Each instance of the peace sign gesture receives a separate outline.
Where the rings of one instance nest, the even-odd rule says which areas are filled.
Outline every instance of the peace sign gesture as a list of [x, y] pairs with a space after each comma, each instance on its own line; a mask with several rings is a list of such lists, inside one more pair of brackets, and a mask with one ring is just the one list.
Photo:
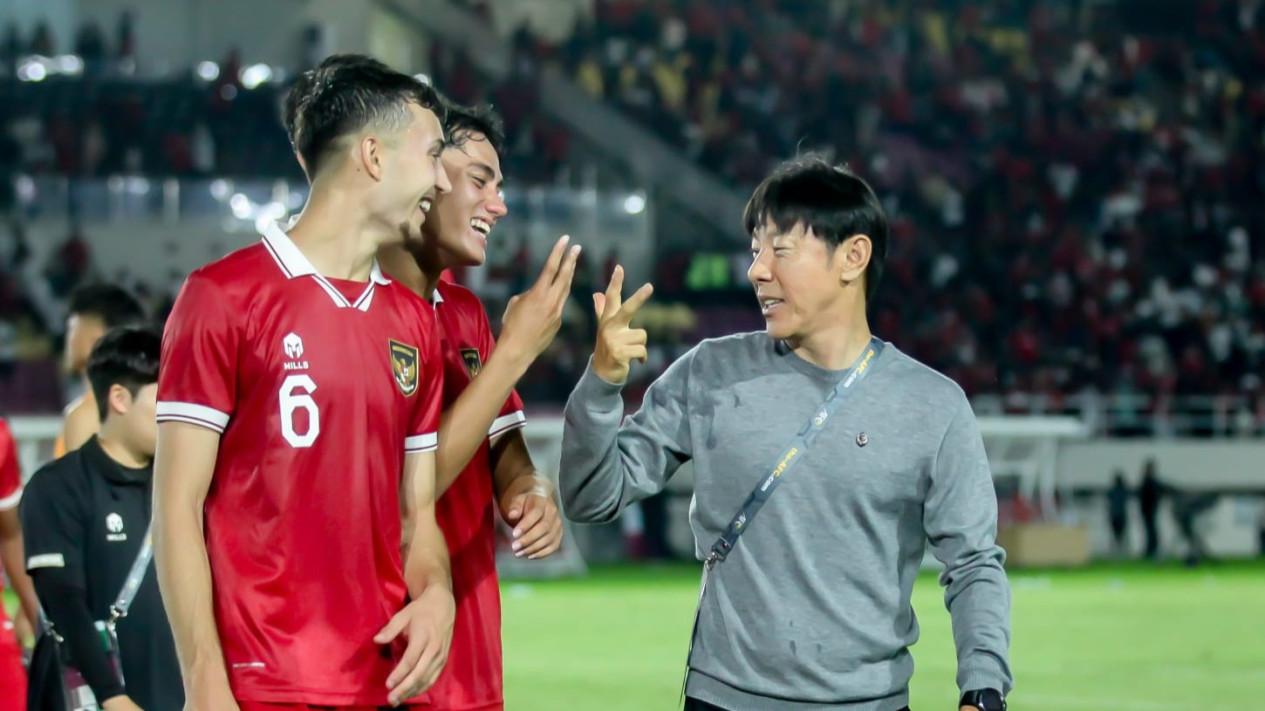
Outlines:
[[635, 359], [644, 362], [647, 356], [647, 332], [643, 329], [630, 328], [631, 320], [638, 310], [650, 298], [654, 287], [648, 283], [639, 288], [625, 303], [622, 299], [622, 290], [624, 275], [622, 266], [616, 266], [605, 294], [593, 293], [594, 305], [598, 320], [598, 329], [592, 368], [597, 376], [610, 384], [621, 385], [627, 380], [631, 361]]

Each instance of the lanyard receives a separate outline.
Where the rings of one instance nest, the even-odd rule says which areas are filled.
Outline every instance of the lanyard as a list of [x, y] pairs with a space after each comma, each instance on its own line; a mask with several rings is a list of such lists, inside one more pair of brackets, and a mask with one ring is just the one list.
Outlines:
[[872, 360], [880, 354], [884, 346], [882, 341], [872, 338], [868, 347], [849, 371], [836, 385], [811, 419], [801, 427], [792, 443], [779, 458], [779, 462], [748, 496], [740, 509], [734, 516], [726, 530], [713, 545], [705, 561], [708, 568], [725, 559], [735, 546], [739, 538], [779, 484], [783, 476], [793, 469], [823, 429], [846, 395], [852, 392], [852, 388], [868, 374]]
[[146, 532], [142, 545], [132, 566], [117, 599], [111, 606], [110, 610], [111, 616], [109, 621], [111, 625], [127, 615], [128, 610], [142, 583], [152, 558], [152, 521]]
[[795, 467], [823, 429], [842, 401], [872, 369], [873, 362], [883, 350], [885, 343], [873, 336], [870, 343], [855, 363], [832, 389], [825, 400], [812, 416], [797, 432], [795, 438], [778, 459], [778, 463], [750, 493], [724, 532], [716, 541], [705, 559], [702, 580], [687, 660], [686, 676], [688, 680], [688, 663], [697, 630], [702, 601], [706, 591], [710, 573], [715, 566], [726, 558], [736, 545], [740, 537], [780, 483], [783, 477]]

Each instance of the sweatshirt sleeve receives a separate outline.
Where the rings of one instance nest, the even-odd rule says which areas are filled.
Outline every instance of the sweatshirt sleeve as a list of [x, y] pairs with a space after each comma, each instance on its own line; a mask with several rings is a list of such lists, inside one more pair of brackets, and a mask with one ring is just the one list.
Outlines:
[[574, 521], [595, 523], [612, 520], [628, 505], [660, 492], [679, 466], [691, 458], [688, 406], [689, 372], [696, 349], [692, 349], [671, 365], [648, 389], [639, 410], [624, 421], [621, 387], [604, 382], [593, 372], [591, 362], [570, 397], [564, 411], [564, 427], [559, 477], [561, 498], [566, 515]]
[[945, 603], [951, 617], [958, 664], [957, 683], [962, 691], [990, 688], [1008, 693], [1014, 684], [1009, 664], [1011, 590], [1003, 567], [1005, 552], [996, 543], [998, 507], [990, 470], [978, 424], [964, 396], [945, 433], [937, 455], [924, 508], [924, 527], [934, 556], [946, 566], [939, 580], [945, 588]]

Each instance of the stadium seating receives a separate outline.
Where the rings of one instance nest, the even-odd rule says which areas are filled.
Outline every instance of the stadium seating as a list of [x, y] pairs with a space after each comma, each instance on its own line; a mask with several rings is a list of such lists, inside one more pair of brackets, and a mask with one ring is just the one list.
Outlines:
[[[521, 31], [509, 39], [527, 72], [560, 63], [589, 94], [619, 107], [705, 167], [744, 191], [775, 162], [807, 147], [849, 163], [875, 186], [892, 219], [893, 238], [874, 322], [879, 333], [960, 383], [980, 403], [994, 402], [999, 411], [1077, 412], [1085, 393], [1129, 403], [1133, 417], [1194, 408], [1265, 427], [1261, 373], [1265, 360], [1265, 272], [1253, 258], [1265, 249], [1265, 180], [1259, 168], [1265, 158], [1265, 57], [1261, 14], [1231, 12], [1236, 3], [1210, 0], [1157, 13], [1126, 31], [1120, 19], [1134, 4], [963, 0], [788, 4], [746, 0], [724, 5], [678, 0], [664, 3], [606, 2], [565, 41], [552, 44]], [[108, 174], [132, 168], [149, 175], [297, 176], [297, 171], [275, 117], [281, 86], [269, 83], [248, 91], [227, 71], [222, 79], [51, 78], [40, 83], [0, 79], [0, 125], [19, 135], [36, 116], [42, 141], [0, 148], [0, 173]], [[492, 99], [505, 114], [511, 140], [506, 170], [517, 180], [556, 181], [574, 158], [567, 136], [534, 109], [530, 73], [498, 86], [484, 79], [465, 56], [434, 43], [431, 78], [461, 101]], [[676, 335], [685, 339], [760, 326], [743, 281], [740, 244], [728, 286], [688, 284], [689, 254], [662, 272], [656, 298], [691, 308], [698, 327]], [[575, 367], [533, 391], [547, 402], [560, 402], [582, 363], [588, 334], [580, 330], [566, 360]]]

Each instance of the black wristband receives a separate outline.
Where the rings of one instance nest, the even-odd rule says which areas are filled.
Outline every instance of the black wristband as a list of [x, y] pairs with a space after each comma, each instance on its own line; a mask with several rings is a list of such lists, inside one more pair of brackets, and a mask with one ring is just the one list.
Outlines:
[[993, 689], [970, 690], [964, 693], [958, 706], [966, 706], [984, 711], [1006, 711], [1007, 705], [1000, 691]]

